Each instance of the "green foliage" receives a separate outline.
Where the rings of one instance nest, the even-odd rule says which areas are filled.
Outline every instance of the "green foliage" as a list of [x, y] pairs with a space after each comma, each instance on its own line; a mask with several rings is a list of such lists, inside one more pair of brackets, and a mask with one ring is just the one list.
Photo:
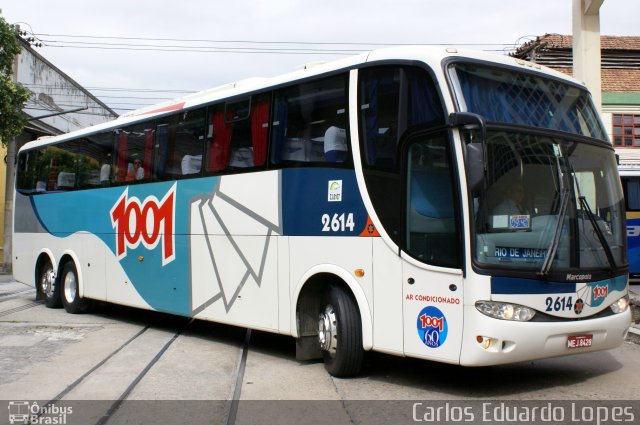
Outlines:
[[21, 133], [26, 123], [26, 118], [22, 111], [23, 107], [29, 97], [29, 91], [20, 85], [14, 83], [11, 78], [12, 68], [16, 55], [20, 53], [21, 49], [15, 27], [9, 24], [0, 15], [0, 142], [5, 145], [13, 137]]

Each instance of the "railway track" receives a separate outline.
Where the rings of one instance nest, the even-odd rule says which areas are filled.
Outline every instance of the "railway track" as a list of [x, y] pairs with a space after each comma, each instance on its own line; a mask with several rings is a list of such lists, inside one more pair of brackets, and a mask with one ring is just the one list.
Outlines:
[[[192, 415], [196, 409], [201, 411], [200, 416], [209, 415], [206, 422], [224, 425], [234, 425], [236, 421], [250, 341], [251, 331], [245, 329], [242, 340], [235, 335], [236, 349], [236, 362], [225, 400], [171, 401], [153, 401], [139, 400], [132, 396], [146, 377], [158, 364], [170, 349], [188, 332], [199, 325], [194, 319], [184, 318], [141, 311], [142, 320], [136, 324], [139, 328], [130, 338], [114, 347], [103, 355], [97, 362], [48, 400], [36, 402], [35, 415], [31, 415], [31, 422], [51, 420], [52, 412], [66, 411], [65, 407], [75, 412], [75, 420], [80, 419], [82, 423], [101, 425], [122, 423], [130, 420], [132, 412], [140, 418], [140, 422], [150, 423], [148, 415], [163, 415], [152, 420], [158, 423], [166, 422], [166, 414], [162, 412], [169, 404], [174, 414], [179, 415], [182, 408], [185, 415]], [[86, 400], [83, 396], [88, 388], [95, 387], [95, 382], [104, 381], [133, 353], [142, 349], [143, 346], [148, 356], [138, 367], [136, 372], [127, 374], [126, 378], [120, 379], [117, 392], [111, 392], [108, 400]], [[7, 297], [22, 297], [23, 304], [0, 311], [0, 317], [15, 323], [20, 321], [11, 320], [11, 316], [34, 308], [45, 308], [42, 301], [29, 301], [28, 293], [34, 290], [21, 290], [1, 294]], [[202, 335], [202, 329], [193, 332], [197, 336]], [[35, 324], [46, 328], [49, 324]]]

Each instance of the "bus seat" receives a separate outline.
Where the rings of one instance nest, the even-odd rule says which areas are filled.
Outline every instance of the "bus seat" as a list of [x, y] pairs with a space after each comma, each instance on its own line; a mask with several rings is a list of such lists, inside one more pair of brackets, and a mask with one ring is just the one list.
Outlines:
[[287, 138], [282, 149], [281, 157], [280, 159], [284, 161], [306, 161], [305, 146], [304, 139], [300, 138]]
[[100, 171], [100, 175], [99, 179], [101, 184], [109, 183], [110, 179], [111, 167], [109, 164], [103, 164]]
[[447, 171], [431, 170], [416, 170], [412, 172], [411, 181], [411, 194], [410, 199], [411, 203], [410, 212], [410, 228], [412, 232], [431, 233], [449, 233], [455, 231], [455, 223], [453, 207], [453, 197], [449, 175]]
[[343, 162], [347, 160], [347, 155], [346, 130], [335, 126], [331, 126], [326, 131], [324, 137], [324, 160], [330, 162]]
[[75, 185], [75, 173], [69, 172], [60, 172], [58, 175], [57, 184], [56, 189], [58, 190], [73, 189]]
[[182, 159], [181, 163], [181, 167], [182, 175], [196, 174], [200, 172], [202, 163], [202, 155], [185, 155]]
[[238, 148], [232, 148], [230, 156], [229, 167], [234, 168], [246, 168], [254, 166], [253, 153], [253, 149], [250, 147], [242, 147]]

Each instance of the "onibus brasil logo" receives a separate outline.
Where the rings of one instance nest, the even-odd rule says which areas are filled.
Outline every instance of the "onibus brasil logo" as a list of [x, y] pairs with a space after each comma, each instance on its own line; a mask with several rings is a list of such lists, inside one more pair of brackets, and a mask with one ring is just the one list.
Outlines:
[[63, 425], [67, 423], [67, 416], [73, 414], [73, 406], [59, 406], [54, 403], [48, 403], [42, 406], [35, 402], [31, 403], [27, 401], [10, 401], [8, 405], [9, 415], [9, 422], [12, 424], [16, 423], [33, 424], [58, 424]]
[[119, 260], [127, 256], [127, 250], [137, 248], [141, 243], [148, 251], [156, 248], [159, 243], [162, 247], [162, 266], [166, 265], [175, 259], [175, 247], [174, 233], [176, 184], [173, 185], [161, 200], [151, 195], [142, 200], [135, 196], [129, 197], [127, 188], [113, 206], [110, 212], [112, 225], [115, 230], [116, 246], [116, 255]]

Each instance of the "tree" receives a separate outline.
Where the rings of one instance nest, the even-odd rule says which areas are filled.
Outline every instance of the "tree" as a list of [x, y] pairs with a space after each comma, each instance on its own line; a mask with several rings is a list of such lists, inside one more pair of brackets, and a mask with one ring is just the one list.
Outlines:
[[8, 142], [15, 136], [21, 133], [27, 121], [27, 119], [22, 110], [29, 97], [29, 91], [22, 86], [13, 82], [11, 77], [14, 60], [21, 50], [20, 44], [15, 26], [8, 24], [0, 15], [0, 142], [6, 146]]

